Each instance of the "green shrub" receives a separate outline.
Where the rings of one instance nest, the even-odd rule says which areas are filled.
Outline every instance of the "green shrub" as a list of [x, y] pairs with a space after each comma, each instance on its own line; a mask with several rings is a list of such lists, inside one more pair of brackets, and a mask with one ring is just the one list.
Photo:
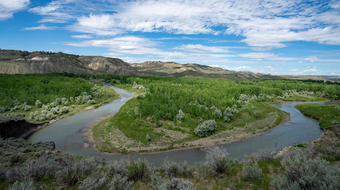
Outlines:
[[195, 135], [197, 135], [199, 137], [206, 137], [211, 135], [215, 132], [217, 128], [217, 124], [216, 124], [215, 120], [209, 120], [205, 121], [196, 127], [194, 131]]

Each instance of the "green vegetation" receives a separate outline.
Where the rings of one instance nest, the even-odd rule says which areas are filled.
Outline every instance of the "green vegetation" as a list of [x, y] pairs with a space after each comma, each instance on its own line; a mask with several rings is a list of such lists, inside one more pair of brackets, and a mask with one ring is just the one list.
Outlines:
[[34, 74], [30, 75], [0, 75], [0, 113], [21, 113], [25, 114], [27, 120], [36, 123], [45, 122], [60, 116], [74, 113], [82, 110], [91, 105], [91, 106], [95, 107], [108, 102], [118, 97], [116, 93], [111, 89], [99, 83], [96, 84], [81, 78], [73, 78], [62, 76], [58, 74], [45, 74], [41, 75]]
[[340, 124], [340, 104], [322, 104], [308, 103], [306, 104], [302, 104], [296, 105], [297, 110], [298, 109], [304, 114], [308, 116], [316, 119], [320, 122], [320, 126], [321, 128], [325, 128]]
[[[340, 95], [340, 84], [326, 84], [318, 82], [285, 80], [235, 81], [226, 79], [196, 78], [154, 77], [140, 77], [128, 76], [124, 77], [110, 76], [98, 76], [94, 78], [102, 78], [106, 81], [123, 88], [137, 92], [139, 96], [122, 107], [121, 111], [112, 118], [109, 118], [95, 126], [93, 130], [95, 139], [100, 150], [109, 152], [146, 151], [168, 149], [184, 146], [186, 142], [198, 142], [193, 146], [198, 145], [199, 137], [205, 137], [209, 139], [223, 138], [230, 141], [232, 136], [243, 134], [247, 136], [257, 134], [275, 126], [287, 118], [285, 114], [263, 102], [274, 103], [281, 101], [313, 101], [326, 100], [322, 97], [337, 99]], [[202, 127], [204, 123], [211, 120], [216, 122], [216, 127]], [[203, 133], [199, 133], [198, 128], [210, 129]], [[119, 138], [124, 139], [125, 145], [117, 143]], [[139, 151], [133, 148], [139, 146]]]

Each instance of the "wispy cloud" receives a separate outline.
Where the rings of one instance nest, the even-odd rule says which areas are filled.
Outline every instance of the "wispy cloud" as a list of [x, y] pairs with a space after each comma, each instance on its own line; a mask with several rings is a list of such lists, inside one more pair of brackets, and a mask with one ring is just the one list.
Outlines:
[[53, 26], [48, 26], [41, 24], [42, 25], [31, 27], [27, 27], [23, 29], [25, 30], [52, 30], [57, 28]]
[[93, 37], [89, 35], [84, 35], [86, 34], [82, 35], [73, 35], [70, 37], [74, 38], [83, 39], [89, 39]]
[[11, 18], [15, 12], [19, 11], [25, 8], [30, 4], [30, 0], [0, 0], [0, 21], [3, 20], [5, 20]]
[[225, 53], [229, 52], [228, 48], [226, 47], [211, 46], [207, 46], [200, 44], [185, 44], [178, 47], [174, 49], [176, 49], [186, 51], [197, 52], [201, 52], [210, 53], [208, 52], [215, 53]]
[[254, 53], [250, 53], [240, 54], [237, 56], [242, 57], [256, 59], [272, 58], [277, 57], [276, 55], [271, 53], [256, 52]]
[[70, 29], [80, 32], [91, 33], [98, 35], [114, 35], [131, 31], [150, 32], [163, 32], [179, 34], [203, 34], [207, 33], [214, 34], [226, 33], [227, 34], [240, 35], [246, 37], [242, 41], [251, 46], [258, 47], [280, 48], [286, 46], [283, 42], [298, 41], [311, 41], [326, 44], [340, 44], [340, 36], [336, 34], [340, 33], [340, 27], [339, 22], [340, 12], [337, 4], [328, 3], [321, 3], [317, 4], [299, 0], [270, 1], [256, 1], [250, 0], [238, 1], [234, 0], [226, 1], [214, 0], [210, 1], [200, 0], [193, 1], [171, 0], [165, 0], [161, 1], [153, 0], [147, 1], [134, 1], [120, 3], [116, 12], [111, 14], [105, 13], [101, 13], [86, 15], [78, 18], [76, 22]]

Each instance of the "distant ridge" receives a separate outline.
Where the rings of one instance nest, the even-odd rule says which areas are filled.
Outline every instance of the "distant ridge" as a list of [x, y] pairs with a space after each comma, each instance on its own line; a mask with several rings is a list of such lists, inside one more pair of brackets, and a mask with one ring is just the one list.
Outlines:
[[8, 50], [0, 49], [0, 73], [5, 74], [18, 74], [41, 73], [59, 73], [63, 72], [74, 73], [82, 73], [93, 74], [100, 73], [126, 75], [153, 76], [164, 76], [187, 77], [200, 77], [223, 78], [233, 79], [237, 80], [242, 79], [295, 79], [330, 80], [339, 80], [340, 76], [279, 76], [248, 72], [238, 72], [224, 69], [217, 67], [213, 67], [197, 64], [181, 64], [174, 62], [148, 61], [147, 62], [130, 64], [118, 58], [112, 58], [100, 56], [81, 56], [72, 54], [68, 54], [60, 52], [56, 53], [51, 52], [39, 51], [32, 52], [16, 50]]
[[45, 52], [32, 52], [12, 50], [0, 50], [0, 73], [15, 74], [40, 73], [70, 72], [71, 73], [99, 73], [122, 74], [133, 74], [134, 72], [133, 68], [129, 64], [125, 62], [120, 59], [114, 58], [110, 58], [98, 56], [82, 56], [67, 54], [61, 52], [57, 53]]

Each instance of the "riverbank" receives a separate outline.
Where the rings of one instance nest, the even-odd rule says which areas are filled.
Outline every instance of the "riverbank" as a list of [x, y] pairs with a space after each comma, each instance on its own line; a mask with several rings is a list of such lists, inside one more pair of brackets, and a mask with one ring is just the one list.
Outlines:
[[296, 108], [300, 110], [302, 113], [319, 121], [320, 123], [320, 127], [324, 129], [325, 128], [331, 127], [333, 126], [340, 125], [340, 103], [338, 102], [329, 102], [326, 104], [312, 104], [314, 103], [303, 104], [297, 105]]

